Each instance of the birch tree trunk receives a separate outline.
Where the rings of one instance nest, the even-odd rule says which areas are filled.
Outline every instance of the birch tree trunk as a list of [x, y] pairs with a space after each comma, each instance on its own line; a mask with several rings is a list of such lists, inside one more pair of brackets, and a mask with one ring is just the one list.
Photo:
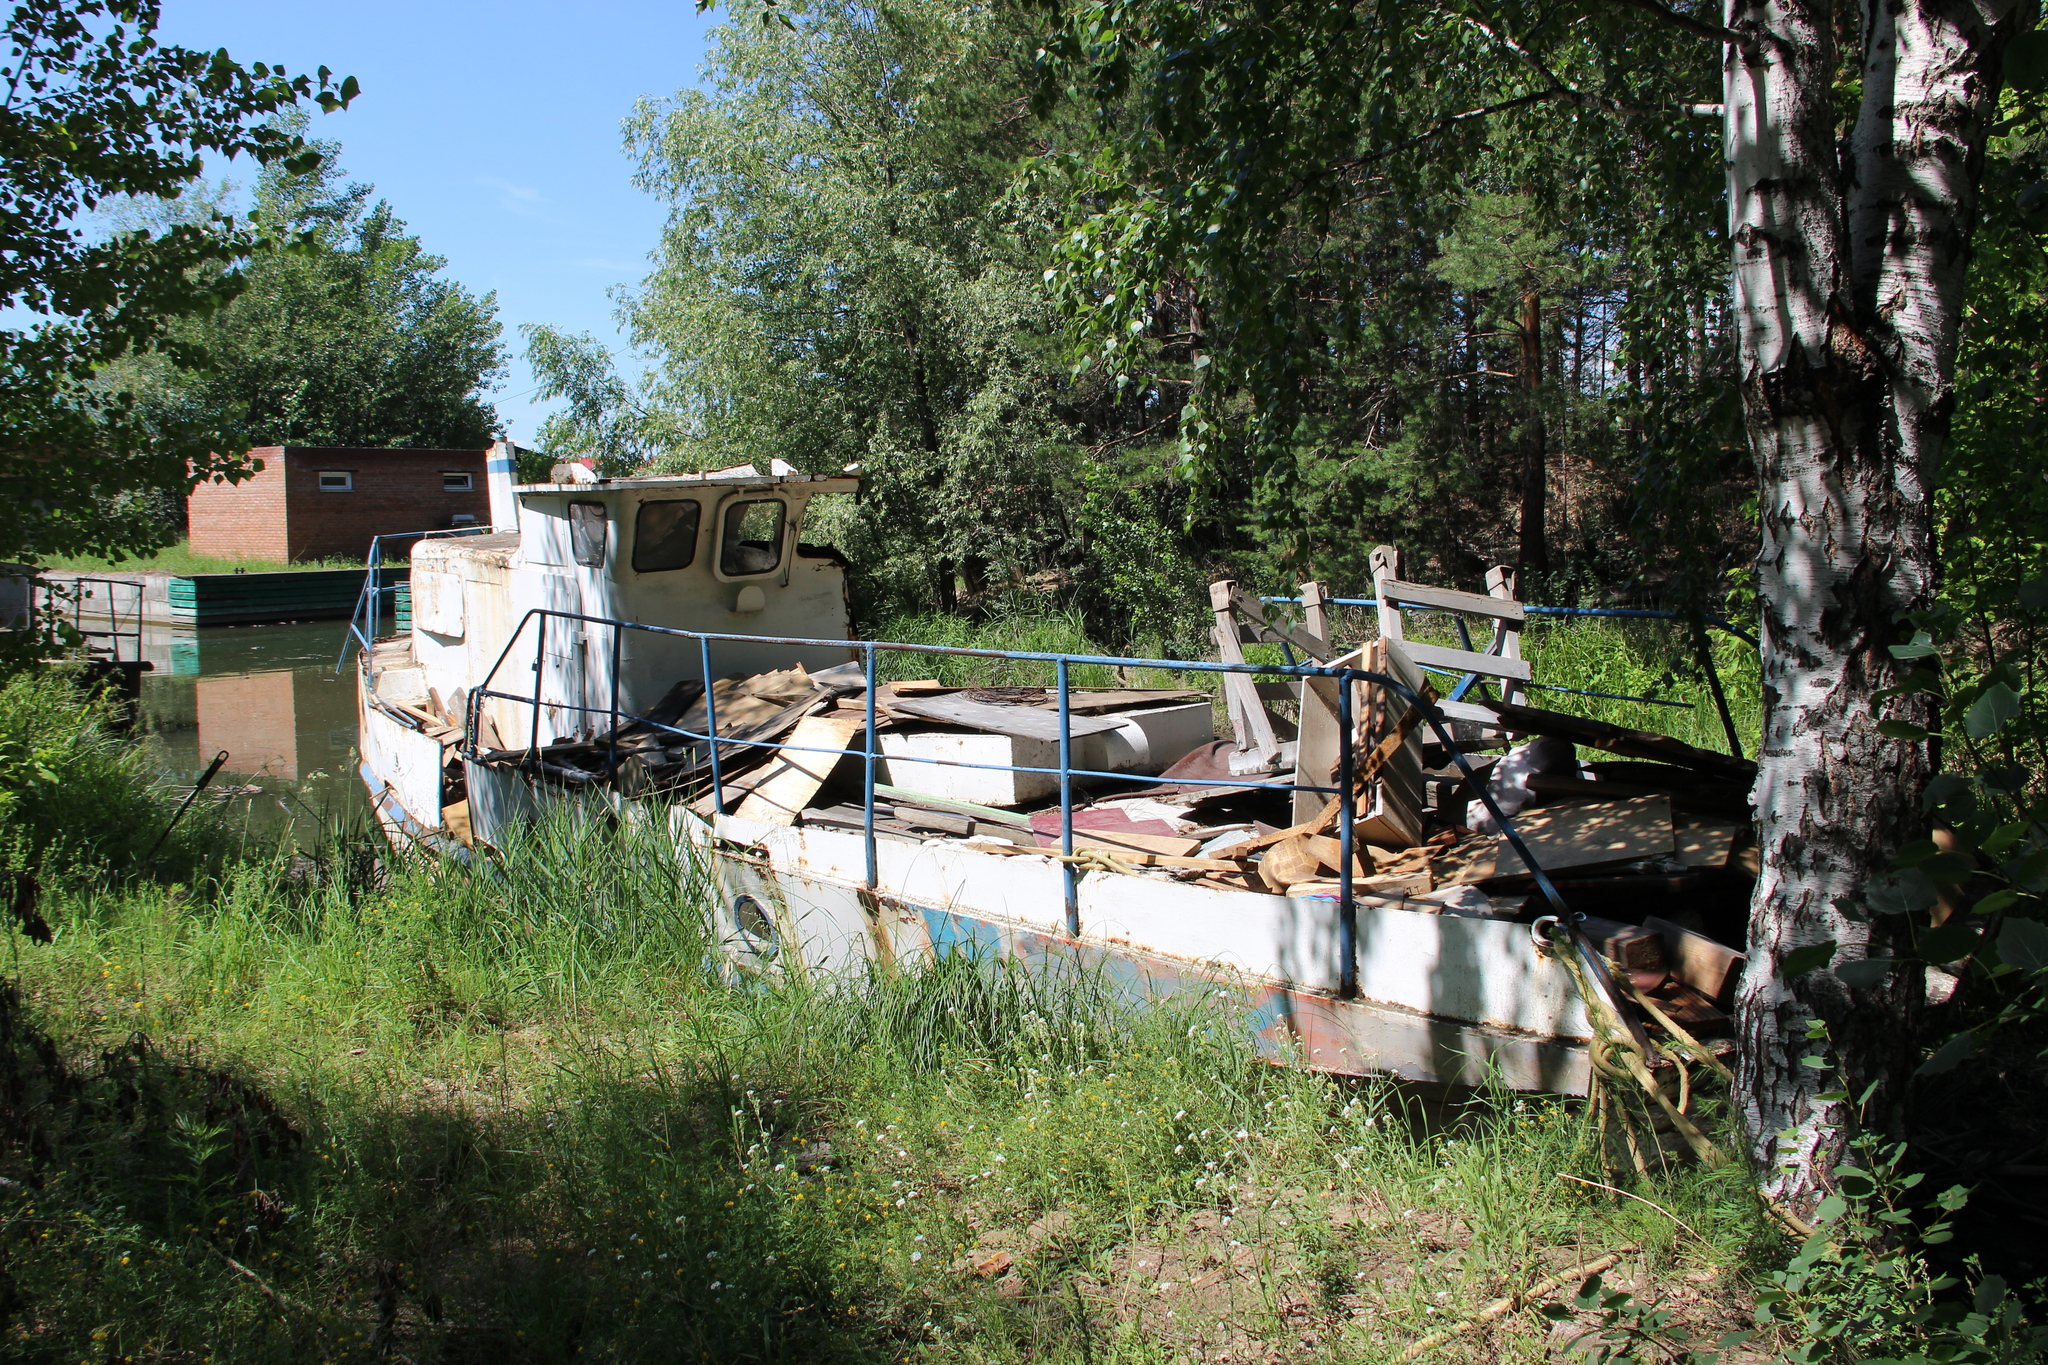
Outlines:
[[[1739, 332], [1745, 421], [1760, 475], [1764, 728], [1756, 797], [1764, 863], [1751, 910], [1749, 962], [1738, 993], [1739, 1096], [1763, 1186], [1804, 1213], [1823, 1191], [1855, 1117], [1847, 1105], [1817, 1100], [1826, 1091], [1878, 1086], [1873, 1112], [1887, 1125], [1897, 1118], [1911, 1068], [1922, 982], [1903, 971], [1878, 988], [1850, 990], [1828, 966], [1793, 979], [1781, 971], [1786, 954], [1806, 944], [1838, 943], [1836, 963], [1890, 953], [1890, 922], [1850, 913], [1900, 844], [1925, 832], [1918, 799], [1935, 762], [1930, 744], [1885, 739], [1875, 727], [1884, 716], [1931, 724], [1924, 701], [1899, 699], [1875, 715], [1871, 701], [1900, 671], [1886, 647], [1907, 637], [1898, 615], [1931, 604], [1938, 583], [1930, 491], [1954, 401], [1953, 371], [1976, 189], [2005, 43], [2021, 24], [2006, 0], [1864, 0], [1861, 17], [1861, 112], [1845, 138], [1837, 125], [1832, 88], [1839, 64], [1829, 0], [1727, 0], [1727, 26], [1746, 40], [1725, 49], [1724, 110], [1731, 226], [1733, 320]], [[1826, 1022], [1836, 1074], [1803, 1066], [1809, 1020]]]

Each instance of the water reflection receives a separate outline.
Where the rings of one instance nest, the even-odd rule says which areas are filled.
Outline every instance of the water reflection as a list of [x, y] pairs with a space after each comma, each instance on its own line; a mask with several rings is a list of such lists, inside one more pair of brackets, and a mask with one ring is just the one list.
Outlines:
[[144, 633], [143, 654], [155, 666], [141, 684], [145, 741], [157, 746], [172, 780], [191, 782], [219, 750], [230, 754], [214, 784], [239, 789], [234, 799], [253, 830], [282, 832], [289, 823], [298, 839], [307, 839], [321, 819], [361, 817], [368, 807], [356, 770], [356, 712], [353, 671], [336, 675], [333, 665], [341, 647], [346, 623], [333, 622], [176, 630], [153, 626]]

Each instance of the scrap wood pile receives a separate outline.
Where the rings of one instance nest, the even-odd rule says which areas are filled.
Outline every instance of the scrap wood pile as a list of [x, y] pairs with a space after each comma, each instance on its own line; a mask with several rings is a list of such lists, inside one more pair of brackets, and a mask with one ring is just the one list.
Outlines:
[[[1480, 795], [1482, 786], [1573, 914], [1620, 996], [1614, 1007], [1637, 1024], [1659, 1011], [1671, 1025], [1711, 1036], [1725, 1031], [1758, 860], [1748, 794], [1756, 765], [1665, 736], [1527, 706], [1520, 698], [1533, 677], [1519, 645], [1526, 616], [1506, 567], [1489, 572], [1484, 595], [1404, 581], [1392, 546], [1372, 553], [1380, 637], [1348, 650], [1333, 643], [1321, 584], [1302, 585], [1303, 621], [1294, 624], [1226, 581], [1211, 586], [1219, 654], [1238, 662], [1248, 642], [1280, 644], [1302, 661], [1386, 675], [1397, 685], [1354, 683], [1354, 882], [1359, 904], [1532, 921], [1554, 909]], [[1237, 743], [1218, 768], [1286, 773], [1295, 785], [1290, 824], [1210, 853], [1220, 859], [1256, 859], [1248, 867], [1207, 880], [1295, 896], [1334, 896], [1341, 859], [1337, 801], [1299, 788], [1336, 786], [1340, 769], [1340, 701], [1336, 679], [1305, 679], [1290, 708], [1274, 709], [1279, 690], [1240, 675], [1227, 686]], [[1463, 649], [1409, 639], [1408, 615], [1419, 608], [1455, 617]], [[1409, 695], [1429, 700], [1447, 724], [1443, 734], [1424, 724]], [[1445, 698], [1428, 680], [1427, 670], [1444, 680]]]

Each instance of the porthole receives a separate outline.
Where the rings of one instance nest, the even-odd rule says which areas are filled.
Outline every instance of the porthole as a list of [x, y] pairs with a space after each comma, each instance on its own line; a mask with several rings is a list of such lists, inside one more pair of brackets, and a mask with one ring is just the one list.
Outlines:
[[772, 914], [757, 898], [749, 894], [743, 894], [734, 898], [732, 905], [733, 917], [741, 936], [759, 957], [774, 958], [779, 948], [778, 937]]

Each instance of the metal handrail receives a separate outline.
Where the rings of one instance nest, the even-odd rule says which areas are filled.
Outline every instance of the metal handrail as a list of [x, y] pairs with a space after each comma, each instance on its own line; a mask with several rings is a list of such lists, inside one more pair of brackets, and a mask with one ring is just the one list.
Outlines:
[[475, 526], [400, 533], [389, 533], [373, 537], [366, 558], [364, 583], [349, 622], [335, 670], [338, 674], [345, 669], [351, 652], [358, 648], [367, 651], [372, 648], [381, 619], [381, 598], [387, 594], [396, 595], [400, 585], [394, 583], [387, 587], [382, 584], [383, 544], [388, 541], [447, 538], [495, 533], [499, 529], [493, 526]]
[[[943, 766], [1051, 774], [1059, 776], [1066, 933], [1079, 936], [1078, 879], [1073, 861], [1073, 777], [1132, 777], [1075, 768], [1072, 761], [1071, 666], [1078, 664], [1188, 672], [1235, 673], [1298, 678], [1325, 677], [1338, 680], [1339, 766], [1337, 788], [1219, 779], [1172, 779], [1184, 786], [1276, 788], [1339, 795], [1339, 996], [1357, 995], [1354, 800], [1353, 684], [1371, 683], [1386, 687], [1418, 709], [1498, 825], [1555, 914], [1569, 923], [1572, 915], [1560, 893], [1454, 741], [1441, 711], [1398, 679], [1376, 671], [1308, 665], [1266, 665], [981, 649], [893, 642], [863, 642], [696, 631], [534, 607], [526, 612], [482, 681], [467, 695], [462, 754], [478, 760], [478, 718], [486, 699], [495, 698], [534, 708], [528, 754], [536, 757], [542, 706], [611, 717], [609, 771], [617, 771], [616, 738], [622, 718], [707, 745], [715, 811], [723, 813], [724, 790], [718, 755], [721, 745], [816, 753], [846, 752], [774, 741], [736, 740], [719, 737], [710, 656], [711, 641], [857, 650], [862, 654], [867, 720], [863, 740], [863, 831], [866, 883], [871, 892], [879, 886], [879, 868], [875, 829], [877, 656], [880, 651], [1053, 663], [1055, 667], [1061, 740], [1058, 767], [966, 763], [955, 760], [902, 756], [907, 760]], [[619, 644], [626, 630], [698, 641], [705, 680], [705, 733], [692, 732], [620, 710]], [[609, 707], [543, 700], [546, 632], [549, 620], [611, 627], [613, 633]], [[531, 623], [536, 628], [533, 696], [496, 690], [491, 685]]]
[[[143, 584], [124, 579], [75, 576], [69, 579], [71, 586], [81, 590], [69, 598], [72, 617], [71, 627], [81, 639], [103, 638], [109, 640], [112, 661], [121, 663], [121, 641], [131, 639], [135, 642], [134, 661], [142, 660], [143, 621], [146, 609], [146, 590]], [[85, 590], [88, 585], [107, 589], [109, 631], [89, 631], [84, 628], [84, 602], [93, 593]], [[134, 629], [128, 632], [121, 629], [122, 608], [116, 603], [118, 595], [113, 589], [125, 589], [134, 593]], [[38, 583], [44, 596], [46, 612], [65, 597], [65, 592], [55, 583], [43, 581]]]

